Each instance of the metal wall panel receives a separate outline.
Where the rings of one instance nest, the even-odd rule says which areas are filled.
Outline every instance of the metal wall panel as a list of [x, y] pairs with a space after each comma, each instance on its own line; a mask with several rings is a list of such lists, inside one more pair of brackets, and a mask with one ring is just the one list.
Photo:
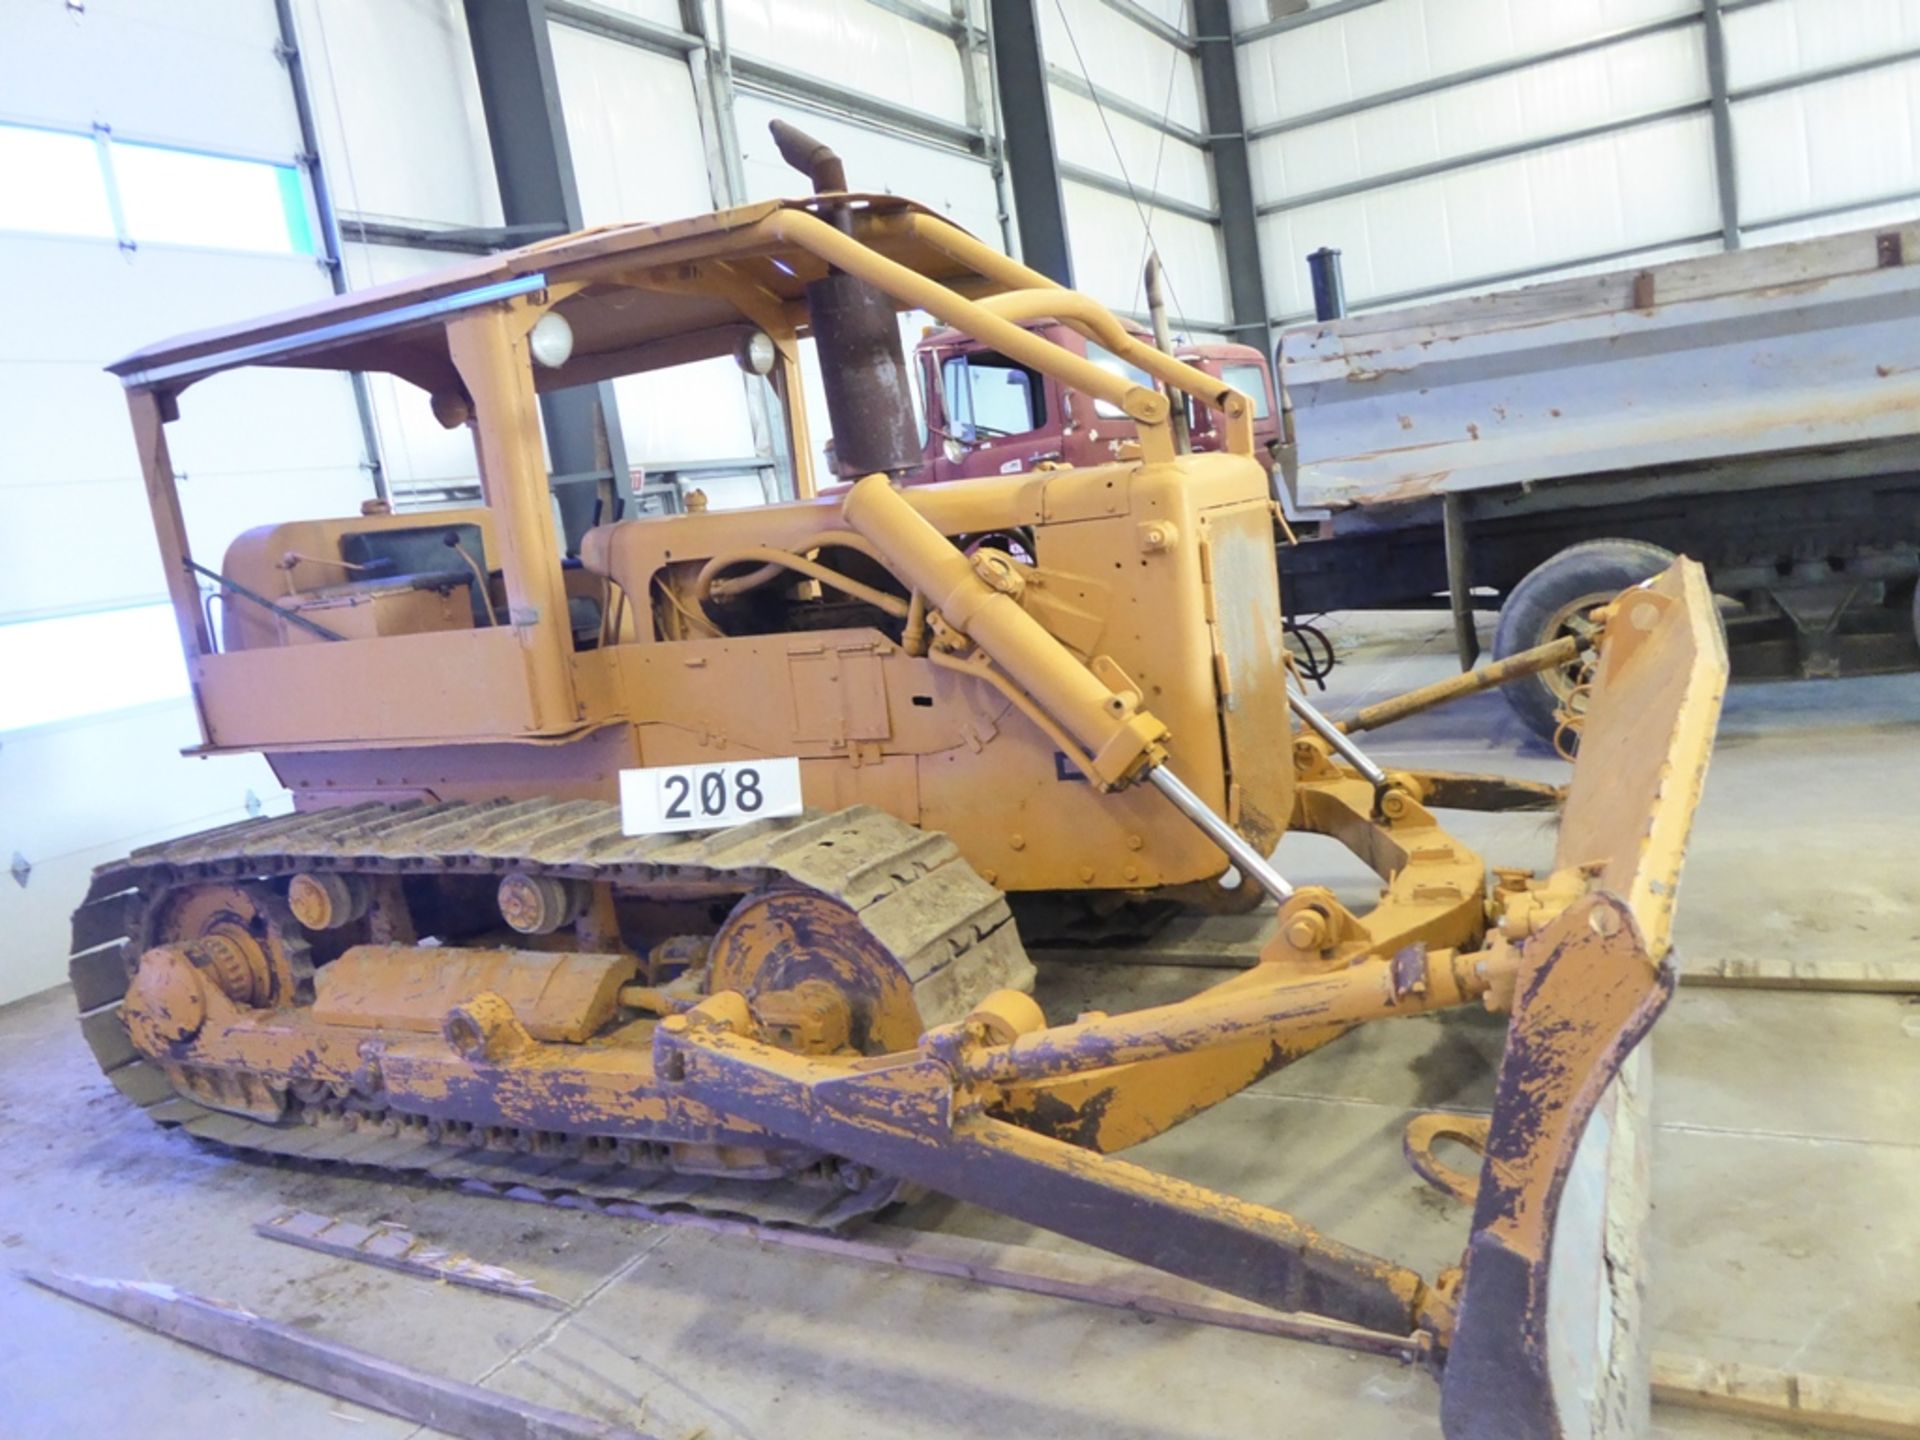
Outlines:
[[1203, 109], [1191, 56], [1156, 36], [1101, 0], [1036, 0], [1044, 51], [1049, 63], [1074, 73], [1083, 70], [1091, 83], [1127, 96], [1191, 130], [1204, 131]]
[[1704, 101], [1707, 95], [1701, 31], [1696, 27], [1650, 34], [1640, 39], [1361, 111], [1255, 141], [1252, 147], [1256, 186], [1263, 199], [1280, 201], [1466, 155]]
[[96, 122], [110, 124], [116, 137], [288, 162], [301, 147], [290, 89], [273, 51], [278, 37], [273, 6], [263, 0], [198, 0], [193, 4], [155, 4], [129, 0], [90, 0], [83, 8], [46, 0], [10, 0], [0, 18], [0, 114], [9, 119], [86, 130]]
[[960, 124], [967, 120], [966, 90], [960, 53], [948, 36], [865, 0], [809, 0], [805, 5], [786, 0], [726, 0], [725, 12], [729, 45], [734, 53], [870, 94], [880, 99]]
[[[1309, 313], [1302, 256], [1323, 243], [1343, 249], [1350, 301], [1360, 308], [1482, 285], [1517, 285], [1576, 270], [1646, 264], [1650, 256], [1690, 253], [1710, 235], [1729, 245], [1774, 241], [1920, 215], [1920, 0], [1600, 0], [1547, 4], [1523, 0], [1333, 0], [1275, 19], [1260, 0], [1235, 0], [1238, 51], [1275, 308], [1287, 320]], [[1564, 216], [1587, 238], [1570, 246]], [[1388, 232], [1412, 226], [1413, 240]]]
[[1304, 256], [1324, 244], [1342, 250], [1348, 294], [1356, 302], [1510, 271], [1571, 266], [1596, 253], [1656, 244], [1717, 229], [1710, 126], [1705, 113], [1555, 147], [1266, 217], [1261, 220], [1269, 300], [1281, 316], [1311, 315], [1312, 303]]
[[675, 29], [679, 28], [681, 18], [679, 0], [595, 0], [600, 7], [665, 27]]
[[341, 218], [448, 226], [496, 226], [502, 213], [462, 9], [457, 0], [295, 0], [298, 28], [314, 101], [319, 142]]
[[[1869, 202], [1920, 189], [1920, 62], [1908, 62], [1734, 103], [1732, 115], [1744, 219], [1750, 224], [1807, 211]], [[1827, 229], [1849, 228], [1855, 220], [1835, 217]]]
[[1729, 84], [1737, 90], [1920, 46], [1920, 0], [1859, 0], [1855, 3], [1836, 3], [1832, 0], [1771, 0], [1727, 14], [1725, 22], [1729, 53]]
[[845, 160], [849, 183], [855, 190], [876, 190], [906, 195], [947, 215], [971, 233], [991, 243], [998, 243], [998, 207], [990, 168], [979, 159], [786, 101], [764, 96], [742, 94], [735, 105], [747, 198], [760, 199], [804, 193], [807, 181], [780, 159], [767, 127], [772, 118], [785, 118], [835, 148]]
[[561, 26], [553, 26], [552, 49], [585, 225], [679, 218], [707, 212], [713, 205], [691, 75], [684, 60], [648, 52], [612, 39]]
[[[554, 58], [584, 222], [589, 225], [678, 218], [712, 210], [713, 200], [691, 74], [685, 61], [575, 29], [552, 27]], [[718, 359], [644, 375], [622, 376], [613, 382], [629, 464], [646, 469], [681, 462], [754, 455], [755, 441], [741, 374], [729, 359]]]
[[1695, 0], [1478, 0], [1381, 0], [1241, 45], [1243, 93], [1251, 125], [1295, 117], [1497, 61], [1533, 55], [1651, 21], [1699, 11]]
[[1060, 161], [1123, 180], [1129, 178], [1140, 188], [1210, 210], [1215, 203], [1207, 151], [1127, 116], [1108, 110], [1103, 120], [1095, 101], [1056, 85], [1051, 88], [1051, 107]]
[[[1064, 187], [1070, 237], [1076, 237], [1074, 253], [1077, 286], [1112, 308], [1136, 313], [1144, 309], [1143, 276], [1147, 238], [1140, 212], [1132, 200], [1070, 181]], [[1217, 322], [1230, 311], [1218, 230], [1212, 225], [1148, 206], [1153, 233], [1171, 287], [1169, 305], [1181, 330], [1185, 320]]]

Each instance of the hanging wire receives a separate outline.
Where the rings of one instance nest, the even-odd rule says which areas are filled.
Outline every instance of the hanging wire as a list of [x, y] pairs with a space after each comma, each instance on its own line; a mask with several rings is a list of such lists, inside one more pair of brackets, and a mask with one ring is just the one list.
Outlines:
[[[1139, 297], [1145, 263], [1148, 256], [1159, 256], [1153, 233], [1150, 209], [1142, 200], [1128, 170], [1112, 126], [1084, 58], [1063, 0], [1053, 0], [1078, 68], [1105, 132], [1123, 183], [1142, 223], [1145, 241], [1136, 273], [1135, 298]], [[1151, 189], [1157, 188], [1164, 151], [1177, 68], [1182, 58], [1177, 50], [1171, 58], [1166, 96], [1164, 100]], [[1169, 271], [1162, 260], [1162, 272], [1175, 315], [1182, 330], [1187, 328], [1185, 314]]]

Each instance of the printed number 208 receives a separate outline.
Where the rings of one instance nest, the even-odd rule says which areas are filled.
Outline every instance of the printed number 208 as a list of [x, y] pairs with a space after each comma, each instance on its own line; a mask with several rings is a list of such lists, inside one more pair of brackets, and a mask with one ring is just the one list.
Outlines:
[[752, 767], [742, 767], [734, 772], [732, 798], [729, 804], [728, 777], [723, 771], [706, 771], [698, 777], [697, 793], [693, 779], [680, 773], [666, 776], [665, 787], [670, 802], [663, 813], [667, 819], [684, 820], [694, 818], [695, 812], [688, 806], [697, 802], [699, 815], [716, 818], [731, 811], [753, 815], [765, 804], [759, 772]]

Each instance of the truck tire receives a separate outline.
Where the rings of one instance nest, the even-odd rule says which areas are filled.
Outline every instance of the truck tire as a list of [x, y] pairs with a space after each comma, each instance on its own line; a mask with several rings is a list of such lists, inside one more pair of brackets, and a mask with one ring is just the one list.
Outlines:
[[[1528, 573], [1510, 592], [1499, 614], [1493, 649], [1498, 660], [1576, 632], [1586, 611], [1613, 598], [1618, 592], [1660, 573], [1676, 559], [1673, 554], [1653, 544], [1617, 537], [1582, 542], [1563, 549]], [[1502, 688], [1509, 703], [1529, 728], [1551, 742], [1559, 726], [1558, 710], [1575, 683], [1572, 669], [1550, 671], [1511, 682]]]

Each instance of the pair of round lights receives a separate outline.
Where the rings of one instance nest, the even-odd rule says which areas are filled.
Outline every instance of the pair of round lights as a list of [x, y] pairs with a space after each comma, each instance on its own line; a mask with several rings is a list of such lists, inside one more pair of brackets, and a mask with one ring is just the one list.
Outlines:
[[[545, 368], [558, 369], [567, 363], [573, 353], [575, 338], [573, 328], [566, 318], [557, 311], [550, 310], [537, 321], [529, 333], [529, 349], [535, 362]], [[771, 338], [763, 331], [755, 330], [737, 342], [734, 353], [736, 361], [744, 372], [763, 376], [771, 373], [777, 359], [777, 350]]]

